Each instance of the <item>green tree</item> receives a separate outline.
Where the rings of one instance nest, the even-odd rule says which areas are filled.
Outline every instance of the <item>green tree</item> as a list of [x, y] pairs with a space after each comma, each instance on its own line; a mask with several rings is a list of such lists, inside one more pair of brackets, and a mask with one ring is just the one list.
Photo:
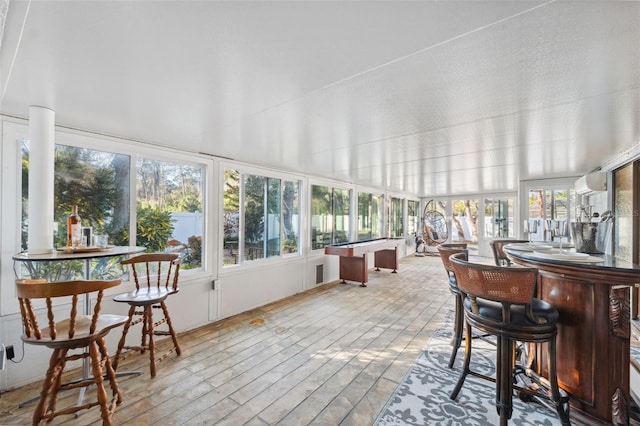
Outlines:
[[152, 208], [139, 206], [137, 210], [137, 220], [136, 227], [137, 245], [146, 247], [148, 252], [156, 252], [165, 250], [173, 233], [173, 221], [171, 217], [171, 212], [157, 208]]

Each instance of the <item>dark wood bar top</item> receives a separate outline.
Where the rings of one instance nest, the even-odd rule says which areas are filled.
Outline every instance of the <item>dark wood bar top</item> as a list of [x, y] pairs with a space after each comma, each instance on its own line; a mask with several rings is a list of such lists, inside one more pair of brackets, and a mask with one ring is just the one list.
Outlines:
[[[608, 255], [596, 255], [601, 261], [590, 257], [593, 263], [554, 259], [529, 251], [517, 250], [505, 245], [505, 251], [514, 263], [522, 266], [538, 268], [539, 274], [536, 296], [552, 304], [559, 312], [557, 347], [557, 364], [559, 385], [570, 394], [571, 415], [587, 424], [605, 424], [628, 425], [631, 404], [630, 387], [630, 341], [631, 329], [630, 288], [640, 281], [640, 266]], [[546, 361], [544, 351], [538, 350], [539, 370], [545, 375]]]
[[568, 274], [578, 274], [583, 278], [591, 276], [595, 279], [601, 280], [603, 273], [607, 274], [607, 278], [616, 279], [617, 276], [627, 285], [633, 285], [628, 280], [635, 277], [640, 283], [640, 265], [636, 264], [613, 257], [615, 256], [600, 254], [591, 256], [600, 258], [603, 262], [593, 263], [587, 263], [576, 261], [565, 261], [557, 259], [543, 258], [532, 251], [515, 250], [506, 245], [504, 250], [514, 262], [524, 266], [528, 266], [537, 267], [541, 264], [547, 264], [558, 271], [564, 271]]

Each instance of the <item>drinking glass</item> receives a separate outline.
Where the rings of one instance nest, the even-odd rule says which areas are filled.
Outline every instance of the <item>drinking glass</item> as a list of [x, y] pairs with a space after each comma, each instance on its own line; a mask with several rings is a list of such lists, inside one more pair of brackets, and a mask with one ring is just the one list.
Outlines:
[[556, 220], [554, 224], [553, 231], [554, 236], [559, 237], [559, 249], [560, 253], [563, 253], [562, 245], [564, 238], [568, 236], [568, 224], [566, 220]]
[[106, 247], [108, 244], [108, 235], [104, 234], [97, 234], [94, 236], [95, 246], [102, 248]]
[[537, 227], [538, 223], [536, 219], [532, 220], [524, 220], [524, 233], [529, 235], [529, 242], [532, 243], [533, 241], [533, 237], [532, 235], [537, 233]]

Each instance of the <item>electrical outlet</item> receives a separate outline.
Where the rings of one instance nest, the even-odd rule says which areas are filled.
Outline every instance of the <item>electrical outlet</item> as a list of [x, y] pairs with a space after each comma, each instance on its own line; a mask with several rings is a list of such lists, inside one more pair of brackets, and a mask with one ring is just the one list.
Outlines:
[[5, 346], [6, 345], [2, 344], [0, 346], [0, 371], [5, 369], [6, 363], [6, 353]]

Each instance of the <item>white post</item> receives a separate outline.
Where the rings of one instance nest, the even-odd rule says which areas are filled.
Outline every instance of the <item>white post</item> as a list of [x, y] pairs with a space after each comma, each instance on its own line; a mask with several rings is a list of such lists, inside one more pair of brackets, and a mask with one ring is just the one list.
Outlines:
[[29, 106], [29, 180], [28, 191], [29, 195], [28, 204], [28, 253], [33, 254], [50, 252], [53, 247], [53, 228], [54, 172], [55, 138], [55, 112], [47, 108], [36, 106]]

